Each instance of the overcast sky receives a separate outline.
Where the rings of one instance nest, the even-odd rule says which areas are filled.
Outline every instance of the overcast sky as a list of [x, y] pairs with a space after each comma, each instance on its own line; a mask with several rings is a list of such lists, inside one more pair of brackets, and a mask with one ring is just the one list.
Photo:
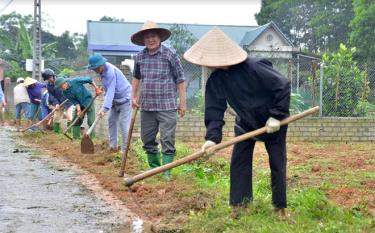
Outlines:
[[[149, 20], [161, 23], [190, 23], [224, 25], [249, 25], [253, 26], [257, 25], [254, 14], [260, 11], [260, 4], [261, 0], [231, 0], [229, 1], [217, 0], [119, 0], [41, 0], [42, 4], [42, 15], [50, 25], [43, 25], [52, 33], [59, 35], [66, 30], [71, 32], [86, 33], [87, 29], [87, 20], [98, 20], [104, 15], [118, 18], [122, 18], [126, 21], [135, 22], [142, 22]], [[34, 0], [0, 0], [0, 14], [7, 14], [13, 11], [23, 14], [29, 14], [33, 15], [33, 6]], [[1, 10], [11, 1], [11, 2], [2, 12]]]

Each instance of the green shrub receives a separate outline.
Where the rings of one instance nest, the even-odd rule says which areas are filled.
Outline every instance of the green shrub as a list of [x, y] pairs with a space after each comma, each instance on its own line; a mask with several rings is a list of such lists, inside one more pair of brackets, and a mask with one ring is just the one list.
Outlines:
[[10, 77], [13, 82], [15, 82], [18, 77], [24, 77], [22, 78], [29, 76], [29, 73], [22, 68], [20, 66], [16, 61], [11, 61], [9, 62], [10, 68], [6, 70], [4, 74], [6, 78], [7, 77]]

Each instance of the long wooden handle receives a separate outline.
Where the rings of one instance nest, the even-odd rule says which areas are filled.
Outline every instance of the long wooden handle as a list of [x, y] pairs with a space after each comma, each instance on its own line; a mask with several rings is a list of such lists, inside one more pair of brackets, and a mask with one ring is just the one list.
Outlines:
[[[164, 171], [181, 165], [192, 161], [196, 160], [207, 153], [203, 151], [199, 151], [183, 158], [162, 166], [152, 169], [132, 177], [125, 179], [125, 185], [130, 186], [139, 181], [157, 174]], [[253, 137], [255, 137], [261, 134], [266, 133], [266, 126], [239, 136], [211, 147], [209, 149], [210, 152], [215, 152], [222, 149], [230, 146], [239, 142], [244, 141]], [[298, 120], [307, 116], [315, 113], [319, 111], [319, 107], [317, 106], [298, 114], [289, 117], [281, 121], [281, 125], [286, 125], [294, 121]]]
[[128, 133], [126, 148], [123, 154], [123, 156], [120, 169], [118, 176], [121, 177], [125, 176], [124, 175], [127, 158], [130, 147], [132, 135], [133, 130], [136, 119], [137, 111], [138, 113], [138, 108], [135, 108], [132, 113], [132, 116], [130, 125]]
[[[77, 114], [75, 118], [73, 121], [67, 128], [64, 132], [63, 134], [66, 135], [66, 134], [76, 123], [80, 117]], [[89, 104], [82, 112], [82, 114], [85, 114], [94, 102], [97, 97], [96, 95], [95, 97], [93, 97]]]
[[[34, 127], [38, 126], [44, 122], [45, 121], [49, 119], [54, 113], [57, 109], [56, 108], [54, 109], [44, 118], [40, 121], [26, 128], [21, 130], [21, 132], [24, 132]], [[68, 100], [67, 99], [63, 101], [60, 105], [61, 105], [65, 104]]]

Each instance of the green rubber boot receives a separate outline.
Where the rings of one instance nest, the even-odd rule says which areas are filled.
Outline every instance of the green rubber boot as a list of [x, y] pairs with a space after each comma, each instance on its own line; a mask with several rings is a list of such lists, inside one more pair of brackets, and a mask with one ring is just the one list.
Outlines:
[[60, 133], [60, 123], [53, 123], [53, 129], [54, 133]]
[[160, 166], [160, 154], [158, 153], [153, 153], [147, 152], [148, 162], [148, 163], [150, 167], [151, 168], [155, 168]]
[[73, 139], [79, 139], [80, 137], [80, 126], [78, 125], [79, 126], [74, 126], [72, 127], [73, 135]]
[[[173, 162], [173, 160], [174, 156], [170, 154], [165, 154], [163, 153], [162, 163], [163, 165], [168, 164], [172, 162]], [[163, 175], [165, 179], [170, 180], [171, 178], [171, 169], [170, 169], [163, 171]]]

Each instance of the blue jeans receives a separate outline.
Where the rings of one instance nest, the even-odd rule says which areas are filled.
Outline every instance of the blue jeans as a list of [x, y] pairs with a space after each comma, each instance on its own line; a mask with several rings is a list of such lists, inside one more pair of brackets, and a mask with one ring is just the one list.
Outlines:
[[[33, 120], [37, 118], [38, 117], [39, 120], [42, 120], [40, 112], [40, 109], [38, 112], [38, 110], [40, 106], [40, 104], [36, 104], [32, 103], [30, 105], [30, 120]], [[36, 114], [37, 114], [39, 115], [36, 116]]]
[[41, 111], [40, 109], [41, 114], [41, 118], [44, 119], [51, 111], [48, 107], [48, 106], [42, 104], [40, 105]]
[[31, 120], [30, 113], [30, 103], [24, 102], [16, 104], [15, 109], [15, 115], [17, 116], [15, 116], [18, 121], [21, 117], [21, 111], [23, 110], [24, 113], [26, 118], [30, 120]]
[[129, 100], [129, 102], [119, 105], [113, 105], [110, 111], [108, 119], [109, 131], [109, 141], [111, 148], [117, 149], [118, 141], [118, 134], [117, 129], [119, 123], [120, 129], [120, 131], [122, 139], [122, 145], [121, 147], [123, 151], [125, 150], [127, 141], [128, 133], [130, 125], [131, 115], [132, 110], [131, 106], [131, 102]]

